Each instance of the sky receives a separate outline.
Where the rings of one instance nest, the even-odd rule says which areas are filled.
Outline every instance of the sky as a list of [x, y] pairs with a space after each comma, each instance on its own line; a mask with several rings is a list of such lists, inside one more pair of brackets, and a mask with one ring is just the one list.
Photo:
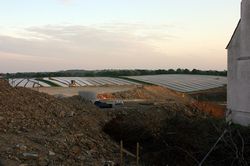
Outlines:
[[121, 0], [12, 0], [0, 0], [0, 73], [11, 72], [22, 72], [55, 71], [71, 69], [84, 69], [88, 70], [103, 69], [160, 69], [181, 68], [209, 70], [225, 70], [227, 67], [227, 52], [225, 48], [230, 39], [240, 17], [240, 0]]

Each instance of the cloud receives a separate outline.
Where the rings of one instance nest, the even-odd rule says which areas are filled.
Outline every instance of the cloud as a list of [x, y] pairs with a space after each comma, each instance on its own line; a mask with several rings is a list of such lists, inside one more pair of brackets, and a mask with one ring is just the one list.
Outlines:
[[103, 29], [107, 31], [113, 31], [121, 33], [126, 33], [131, 34], [138, 39], [145, 40], [145, 39], [153, 41], [164, 40], [169, 40], [178, 38], [177, 36], [173, 35], [174, 33], [169, 31], [178, 28], [173, 25], [168, 25], [164, 24], [160, 25], [151, 25], [140, 23], [114, 23], [110, 24], [107, 24], [99, 25], [98, 28]]
[[41, 71], [50, 71], [57, 70], [61, 66], [67, 62], [61, 59], [59, 59], [51, 57], [37, 57], [20, 54], [10, 53], [4, 52], [0, 52], [0, 60], [1, 58], [0, 67], [0, 72], [14, 72]]
[[[169, 25], [147, 25], [140, 23], [114, 23], [108, 24], [86, 26], [76, 25], [67, 26], [61, 25], [50, 25], [38, 27], [29, 27], [24, 29], [25, 33], [21, 33], [16, 36], [8, 36], [0, 35], [0, 71], [45, 71], [67, 69], [97, 69], [120, 68], [170, 68], [185, 67], [192, 68], [193, 65], [199, 68], [204, 68], [215, 65], [219, 66], [216, 60], [212, 61], [207, 58], [208, 64], [204, 65], [205, 58], [197, 55], [205, 49], [202, 46], [198, 51], [197, 46], [190, 49], [192, 43], [187, 42], [186, 45], [180, 44], [180, 37], [174, 32], [176, 27]], [[8, 62], [12, 67], [8, 69]], [[19, 63], [14, 59], [18, 59]], [[197, 62], [196, 66], [193, 62]]]
[[[119, 27], [115, 24], [113, 28], [106, 26], [55, 26], [47, 25], [49, 26], [37, 27], [30, 27], [25, 29], [26, 33], [18, 35], [20, 37], [8, 36], [0, 36], [0, 51], [2, 56], [6, 53], [6, 56], [21, 55], [26, 57], [23, 59], [33, 59], [38, 58], [52, 59], [49, 61], [54, 63], [50, 64], [58, 67], [59, 62], [65, 61], [65, 64], [60, 68], [62, 69], [66, 67], [71, 68], [97, 69], [108, 68], [119, 68], [140, 67], [139, 64], [142, 60], [145, 62], [150, 63], [155, 56], [163, 54], [155, 50], [154, 46], [150, 44], [149, 40], [159, 40], [158, 37], [153, 35], [153, 32], [144, 29], [144, 36], [137, 35], [133, 32], [138, 31], [143, 27], [139, 27], [132, 29], [132, 25], [123, 26], [119, 25]], [[54, 70], [54, 67], [50, 68]], [[47, 68], [47, 64], [46, 66], [45, 71]], [[31, 66], [30, 70], [32, 70]]]

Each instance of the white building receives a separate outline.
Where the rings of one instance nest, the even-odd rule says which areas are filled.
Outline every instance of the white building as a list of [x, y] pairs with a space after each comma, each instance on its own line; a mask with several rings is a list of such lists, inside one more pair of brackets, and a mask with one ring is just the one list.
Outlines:
[[228, 53], [228, 111], [229, 118], [235, 123], [243, 125], [250, 125], [250, 0], [242, 0], [241, 5], [241, 18], [235, 31], [227, 47]]

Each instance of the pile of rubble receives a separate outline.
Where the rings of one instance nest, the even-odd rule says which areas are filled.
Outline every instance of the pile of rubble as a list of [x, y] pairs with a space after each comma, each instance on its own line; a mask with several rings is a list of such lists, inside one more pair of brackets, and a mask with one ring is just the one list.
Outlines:
[[186, 110], [190, 110], [190, 115], [194, 111], [196, 112], [197, 110], [204, 113], [211, 115], [214, 117], [219, 118], [224, 118], [225, 116], [225, 106], [222, 106], [217, 103], [208, 101], [199, 101], [192, 97], [191, 95], [174, 91], [171, 90], [163, 87], [157, 86], [143, 86], [141, 87], [135, 88], [132, 90], [125, 91], [113, 93], [108, 93], [100, 94], [99, 93], [98, 98], [103, 99], [122, 99], [127, 100], [140, 99], [148, 101], [150, 103], [155, 103], [155, 104], [159, 103], [165, 107], [168, 107], [175, 111]]
[[181, 102], [182, 103], [187, 103], [192, 99], [187, 95], [185, 95], [181, 93], [159, 86], [143, 86], [141, 87], [137, 87], [131, 90], [126, 91], [116, 92], [111, 94], [109, 93], [100, 94], [99, 93], [98, 98], [115, 99], [142, 99], [154, 101], [168, 101], [172, 100]]
[[102, 165], [107, 161], [111, 161], [116, 162], [119, 149], [115, 143], [101, 130], [108, 118], [104, 113], [98, 110], [93, 106], [76, 97], [65, 99], [58, 99], [54, 97], [28, 89], [22, 88], [11, 88], [6, 81], [0, 80], [0, 165], [7, 165], [92, 165]]
[[[173, 97], [172, 101], [156, 102], [146, 105], [138, 104], [131, 109], [125, 108], [123, 109], [117, 108], [113, 110], [108, 110], [113, 119], [104, 126], [104, 131], [114, 138], [116, 141], [123, 140], [124, 144], [124, 147], [135, 154], [135, 148], [138, 141], [140, 144], [140, 160], [147, 165], [177, 165], [181, 166], [206, 165], [220, 166], [225, 165], [250, 165], [250, 135], [250, 127], [247, 128], [232, 124], [230, 125], [225, 122], [224, 117], [222, 120], [223, 112], [221, 107], [208, 102], [198, 102], [193, 99], [191, 103], [186, 103], [183, 101], [188, 100], [189, 96], [175, 96], [174, 93], [165, 96]], [[122, 92], [120, 96], [130, 94], [132, 94], [138, 90], [134, 90], [134, 91]], [[140, 94], [149, 94], [148, 88], [140, 91]], [[161, 97], [165, 98], [163, 93], [157, 98], [161, 99]]]

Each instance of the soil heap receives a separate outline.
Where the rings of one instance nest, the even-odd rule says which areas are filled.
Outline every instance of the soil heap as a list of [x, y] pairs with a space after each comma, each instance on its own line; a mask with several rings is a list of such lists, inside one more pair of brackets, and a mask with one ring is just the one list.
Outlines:
[[138, 87], [131, 90], [113, 93], [108, 93], [100, 94], [99, 93], [98, 98], [103, 99], [116, 99], [129, 100], [138, 99], [147, 100], [148, 102], [163, 103], [165, 107], [166, 106], [173, 108], [171, 109], [178, 108], [174, 110], [176, 111], [181, 110], [198, 110], [205, 113], [212, 115], [213, 117], [220, 118], [224, 118], [225, 116], [225, 106], [218, 105], [217, 103], [208, 101], [199, 101], [192, 97], [192, 95], [187, 94], [178, 92], [159, 86], [141, 86], [143, 87]]
[[237, 166], [250, 165], [250, 127], [247, 128], [225, 122], [223, 107], [212, 102], [206, 101], [199, 101], [194, 99], [189, 95], [176, 92], [161, 87], [153, 86], [145, 86], [137, 89], [124, 92], [119, 92], [111, 94], [106, 94], [99, 96], [104, 98], [137, 99], [146, 99], [145, 103], [140, 102], [134, 105], [130, 103], [125, 103], [125, 109], [117, 107], [109, 112], [114, 118], [104, 126], [104, 131], [117, 141], [123, 140], [124, 147], [135, 154], [135, 148], [138, 142], [140, 145], [140, 162], [146, 165], [151, 165], [164, 166], [168, 165], [189, 166], [197, 165], [214, 166], [232, 165]]
[[47, 165], [102, 165], [106, 161], [115, 161], [117, 157], [118, 148], [102, 130], [102, 127], [107, 119], [106, 115], [89, 104], [76, 97], [65, 99], [58, 99], [52, 96], [24, 88], [12, 88], [5, 80], [0, 80], [0, 165]]

